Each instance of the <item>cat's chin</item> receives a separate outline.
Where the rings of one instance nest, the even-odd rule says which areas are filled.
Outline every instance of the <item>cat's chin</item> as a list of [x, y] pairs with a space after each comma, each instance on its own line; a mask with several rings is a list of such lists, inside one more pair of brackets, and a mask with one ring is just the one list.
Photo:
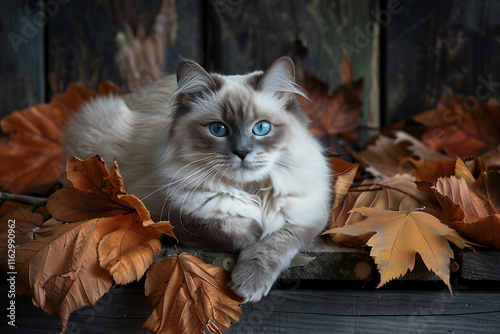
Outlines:
[[257, 182], [261, 181], [267, 177], [269, 173], [267, 168], [249, 164], [244, 166], [243, 164], [233, 171], [233, 175], [230, 179], [235, 180], [241, 183], [248, 183]]

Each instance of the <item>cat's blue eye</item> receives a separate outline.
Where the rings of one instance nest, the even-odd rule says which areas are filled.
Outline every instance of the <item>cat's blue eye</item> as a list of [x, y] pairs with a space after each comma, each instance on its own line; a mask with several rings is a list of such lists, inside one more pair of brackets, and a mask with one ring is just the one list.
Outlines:
[[228, 134], [228, 130], [226, 126], [222, 123], [218, 122], [215, 122], [209, 125], [209, 129], [212, 134], [213, 135], [217, 137], [223, 137], [227, 135]]
[[269, 122], [265, 121], [260, 121], [254, 125], [253, 130], [252, 130], [255, 135], [259, 136], [263, 136], [269, 133], [271, 129], [271, 125]]

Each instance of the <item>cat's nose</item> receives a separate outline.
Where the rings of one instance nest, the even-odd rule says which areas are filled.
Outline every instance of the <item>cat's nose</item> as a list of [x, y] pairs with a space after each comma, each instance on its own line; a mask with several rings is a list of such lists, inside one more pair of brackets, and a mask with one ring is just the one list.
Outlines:
[[242, 160], [244, 160], [247, 155], [252, 151], [248, 149], [242, 149], [240, 150], [233, 150], [232, 153], [239, 157]]

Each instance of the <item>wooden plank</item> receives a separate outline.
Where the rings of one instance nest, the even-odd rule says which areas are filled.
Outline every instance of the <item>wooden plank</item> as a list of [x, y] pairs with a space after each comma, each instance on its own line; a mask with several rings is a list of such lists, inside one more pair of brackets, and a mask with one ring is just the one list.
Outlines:
[[[364, 333], [382, 333], [393, 332], [396, 328], [398, 333], [414, 333], [418, 332], [433, 333], [451, 332], [456, 333], [494, 333], [500, 331], [500, 292], [455, 292], [452, 297], [447, 291], [350, 291], [272, 290], [268, 296], [258, 303], [243, 305], [243, 317], [227, 333]], [[120, 288], [109, 293], [93, 308], [85, 308], [71, 315], [67, 333], [123, 333], [123, 329], [127, 328], [127, 333], [148, 333], [139, 327], [149, 314], [150, 310], [142, 289], [130, 288]], [[18, 327], [14, 333], [54, 333], [58, 331], [59, 320], [32, 306], [30, 299], [25, 296], [16, 297]], [[1, 333], [10, 333], [3, 321], [0, 325]], [[6, 293], [6, 287], [1, 286], [0, 293]]]
[[[140, 328], [142, 324], [151, 313], [149, 305], [142, 289], [138, 289], [118, 287], [112, 289], [100, 299], [94, 307], [85, 307], [76, 311], [70, 316], [67, 328], [67, 333], [122, 333], [126, 327], [126, 333], [138, 334], [150, 332]], [[42, 309], [34, 307], [30, 298], [26, 296], [16, 296], [16, 320], [17, 328], [13, 331], [3, 320], [0, 324], [0, 332], [5, 333], [59, 333], [60, 329], [60, 322], [57, 318], [46, 313]], [[8, 293], [6, 287], [2, 286], [0, 289], [1, 293], [5, 296]]]
[[500, 281], [500, 252], [497, 250], [477, 250], [477, 252], [469, 251], [465, 251], [461, 252], [461, 276], [463, 279], [477, 281]]
[[36, 103], [44, 102], [45, 98], [44, 47], [44, 30], [45, 26], [44, 19], [47, 16], [43, 2], [34, 0], [24, 1], [8, 0], [0, 2], [0, 11], [2, 15], [0, 22], [0, 30], [2, 34], [0, 41], [0, 118], [16, 110], [28, 107]]
[[[290, 280], [348, 281], [370, 283], [369, 286], [376, 286], [380, 280], [376, 266], [367, 249], [357, 249], [344, 247], [324, 242], [319, 242], [310, 250], [298, 254], [292, 262], [291, 267], [283, 272], [280, 279]], [[478, 282], [485, 281], [500, 281], [500, 250], [481, 250], [473, 251], [467, 250], [457, 250], [451, 274], [452, 282], [455, 278]], [[197, 249], [191, 249], [179, 247], [179, 252], [187, 252], [199, 258], [205, 262], [222, 267], [227, 270], [231, 271], [237, 259], [237, 255], [230, 253], [214, 252]], [[427, 269], [421, 258], [417, 256], [414, 270], [394, 281], [440, 282], [441, 280], [436, 274]], [[164, 248], [157, 256], [157, 258], [165, 258], [176, 254], [174, 250], [169, 248]]]
[[[312, 250], [300, 253], [293, 260], [290, 267], [282, 273], [281, 279], [288, 280], [310, 280], [333, 281], [348, 281], [370, 283], [370, 286], [376, 286], [380, 280], [376, 265], [366, 249], [356, 249], [343, 247], [327, 243], [319, 243]], [[237, 259], [237, 254], [206, 251], [199, 249], [189, 249], [180, 247], [179, 252], [187, 252], [199, 258], [204, 262], [223, 267], [226, 270], [231, 271]], [[401, 281], [440, 281], [439, 277], [427, 269], [421, 260], [417, 258], [415, 269], [398, 280]], [[176, 254], [170, 249], [163, 249], [161, 253], [157, 255], [157, 258], [165, 258]]]
[[497, 61], [500, 57], [498, 19], [500, 12], [500, 0], [469, 1], [465, 0], [454, 1], [450, 0], [438, 1], [427, 0], [419, 1], [402, 0], [397, 14], [392, 15], [387, 28], [387, 37], [385, 67], [386, 85], [387, 114], [385, 119], [386, 125], [390, 125], [403, 118], [434, 107], [441, 96], [452, 94], [476, 95], [479, 99], [484, 100], [490, 97], [500, 99], [500, 90], [497, 84], [488, 85], [488, 82], [500, 82], [500, 69], [497, 65]]

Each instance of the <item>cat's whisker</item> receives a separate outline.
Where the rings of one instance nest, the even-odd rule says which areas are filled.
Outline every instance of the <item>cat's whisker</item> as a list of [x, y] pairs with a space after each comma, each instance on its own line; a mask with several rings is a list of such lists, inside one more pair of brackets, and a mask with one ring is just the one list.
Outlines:
[[208, 155], [212, 156], [214, 155], [218, 155], [218, 153], [211, 152], [205, 153], [199, 152], [197, 153], [187, 154], [177, 155], [173, 158], [190, 157], [197, 156]]
[[198, 183], [191, 186], [188, 190], [181, 204], [180, 208], [179, 221], [180, 225], [184, 228], [185, 231], [192, 235], [199, 236], [199, 235], [187, 230], [184, 226], [183, 222], [182, 221], [182, 213], [186, 199], [193, 193], [198, 190], [198, 189], [204, 182], [206, 180], [211, 176], [212, 172], [216, 172], [217, 168], [213, 165], [211, 168], [202, 175], [197, 178], [198, 179], [196, 180], [201, 179]]
[[192, 178], [192, 177], [201, 172], [208, 166], [210, 166], [216, 164], [216, 162], [211, 161], [206, 164], [206, 165], [198, 167], [197, 169], [190, 174], [175, 182], [172, 182], [168, 184], [169, 188], [176, 183], [178, 183], [178, 185], [173, 189], [172, 190], [168, 189], [169, 194], [170, 193], [175, 193], [177, 189], [181, 188], [179, 187], [184, 187], [183, 183], [187, 182], [189, 183]]
[[209, 157], [206, 157], [196, 160], [185, 165], [181, 168], [172, 176], [170, 184], [175, 178], [176, 178], [178, 174], [182, 172], [185, 168], [187, 168], [192, 165], [195, 164], [203, 162], [210, 159], [211, 157], [212, 156], [207, 156]]
[[[171, 186], [174, 183], [178, 182], [182, 182], [185, 178], [189, 178], [192, 177], [192, 173], [184, 178], [181, 179], [174, 182], [172, 182], [166, 185], [160, 186], [158, 186], [159, 188], [145, 196], [146, 197], [141, 198], [141, 200], [145, 200], [146, 199], [152, 195]], [[192, 163], [199, 163], [205, 160], [207, 158], [203, 158], [195, 161]], [[172, 179], [184, 168], [191, 164], [188, 164], [182, 168], [176, 173]], [[201, 169], [204, 167], [202, 166], [197, 169]]]
[[158, 189], [157, 189], [153, 191], [147, 195], [141, 198], [140, 200], [143, 201], [159, 191], [160, 191], [166, 188], [166, 186], [164, 185], [162, 186], [158, 186]]
[[[171, 196], [173, 196], [180, 187], [185, 187], [183, 186], [187, 183], [193, 182], [193, 176], [197, 174], [202, 171], [205, 167], [206, 165], [205, 166], [201, 166], [196, 169], [193, 172], [186, 176], [174, 182], [171, 182], [165, 185], [163, 185], [161, 189], [166, 189], [167, 195], [163, 201], [162, 209], [159, 217], [163, 217], [163, 213], [165, 208], [165, 206]], [[171, 205], [169, 205], [169, 208], [167, 214], [168, 219], [170, 220], [170, 211]], [[174, 185], [177, 184], [177, 186], [173, 189], [168, 189], [172, 186]], [[155, 209], [159, 209], [159, 205], [158, 204]], [[208, 163], [214, 164], [213, 160]], [[194, 180], [198, 180], [197, 176]]]

